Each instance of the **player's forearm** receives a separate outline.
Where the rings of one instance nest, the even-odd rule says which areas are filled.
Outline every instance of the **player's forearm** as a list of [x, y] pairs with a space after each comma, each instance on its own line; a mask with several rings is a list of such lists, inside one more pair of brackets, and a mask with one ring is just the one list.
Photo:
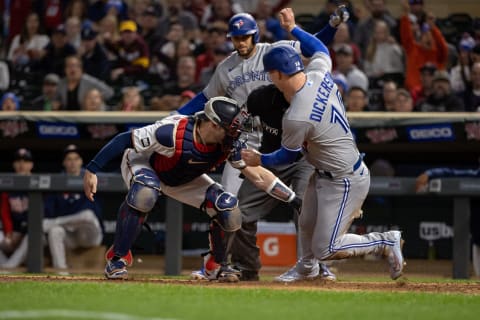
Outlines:
[[288, 203], [295, 199], [297, 194], [287, 186], [277, 177], [270, 171], [260, 166], [256, 166], [254, 167], [247, 167], [242, 170], [242, 174], [254, 184], [258, 188], [266, 192], [271, 196], [284, 202]]
[[321, 40], [297, 26], [296, 26], [291, 30], [291, 34], [296, 37], [299, 41], [301, 45], [302, 54], [307, 57], [310, 57], [317, 52], [322, 52], [329, 55], [328, 49]]
[[332, 27], [329, 23], [318, 32], [314, 34], [315, 37], [321, 41], [327, 46], [332, 42], [338, 28]]
[[208, 101], [207, 97], [202, 93], [204, 92], [200, 92], [192, 99], [184, 105], [177, 110], [179, 114], [187, 115], [191, 115], [195, 113], [204, 109], [204, 104]]
[[100, 150], [94, 158], [86, 167], [89, 171], [95, 174], [103, 168], [112, 160], [117, 157], [121, 155], [125, 149], [133, 147], [131, 136], [131, 132], [124, 132], [116, 136]]

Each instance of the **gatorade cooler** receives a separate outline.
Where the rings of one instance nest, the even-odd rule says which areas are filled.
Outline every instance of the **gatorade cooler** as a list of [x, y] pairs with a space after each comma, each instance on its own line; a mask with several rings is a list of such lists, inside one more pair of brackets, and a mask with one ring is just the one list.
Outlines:
[[296, 232], [294, 222], [287, 223], [269, 222], [258, 221], [257, 238], [257, 245], [260, 249], [260, 257], [262, 265], [267, 266], [289, 266], [294, 265], [297, 259], [296, 240]]

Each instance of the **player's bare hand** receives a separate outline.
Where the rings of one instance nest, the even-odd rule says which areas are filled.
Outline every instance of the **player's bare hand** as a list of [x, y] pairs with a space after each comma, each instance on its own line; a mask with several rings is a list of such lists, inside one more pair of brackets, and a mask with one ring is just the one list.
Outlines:
[[295, 26], [295, 18], [294, 13], [292, 8], [283, 8], [279, 13], [279, 18], [281, 26], [287, 31], [290, 32]]
[[93, 202], [94, 201], [94, 197], [97, 190], [97, 184], [98, 182], [96, 174], [93, 173], [88, 170], [86, 170], [84, 175], [83, 184], [85, 196], [91, 201]]
[[257, 166], [261, 165], [261, 155], [258, 151], [251, 149], [242, 149], [241, 154], [242, 158], [248, 167], [249, 166]]
[[426, 191], [429, 179], [429, 177], [427, 174], [423, 173], [417, 177], [416, 182], [415, 189], [417, 193], [420, 192], [424, 192]]

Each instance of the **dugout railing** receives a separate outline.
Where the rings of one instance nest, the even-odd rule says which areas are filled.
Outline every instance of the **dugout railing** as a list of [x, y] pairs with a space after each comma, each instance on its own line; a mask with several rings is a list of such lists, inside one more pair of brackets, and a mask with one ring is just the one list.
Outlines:
[[[393, 178], [373, 177], [371, 183], [369, 195], [392, 196], [419, 195], [432, 194], [441, 197], [453, 197], [453, 227], [454, 231], [453, 244], [453, 264], [452, 277], [456, 279], [464, 279], [469, 278], [470, 253], [470, 198], [480, 194], [480, 180], [472, 178], [465, 179], [449, 178], [432, 180], [426, 193], [416, 194], [415, 189], [415, 179], [397, 177]], [[23, 176], [12, 174], [0, 174], [0, 191], [24, 191], [29, 193], [29, 202], [28, 246], [27, 271], [31, 273], [41, 273], [43, 269], [43, 233], [42, 229], [43, 209], [43, 200], [42, 193], [56, 191], [83, 191], [83, 179], [76, 177], [69, 177], [62, 174], [34, 174], [30, 176]], [[167, 197], [166, 204], [165, 275], [179, 275], [182, 268], [182, 230], [183, 206], [175, 200]], [[120, 175], [116, 174], [99, 174], [98, 191], [124, 193], [126, 189]]]

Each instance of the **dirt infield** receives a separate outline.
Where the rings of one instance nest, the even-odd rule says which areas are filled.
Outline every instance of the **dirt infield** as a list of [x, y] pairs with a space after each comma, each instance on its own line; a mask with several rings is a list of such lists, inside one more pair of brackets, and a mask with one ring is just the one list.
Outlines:
[[[241, 288], [264, 288], [282, 290], [310, 290], [333, 291], [356, 291], [399, 292], [407, 292], [471, 294], [480, 295], [480, 282], [476, 281], [462, 282], [457, 281], [447, 282], [413, 282], [406, 278], [395, 281], [370, 281], [366, 280], [362, 281], [338, 280], [337, 282], [327, 282], [320, 280], [299, 282], [294, 284], [286, 284], [276, 283], [271, 280], [264, 280], [256, 282], [221, 283], [214, 281], [198, 281], [179, 279], [163, 278], [157, 278], [143, 275], [134, 275], [128, 280], [122, 280], [116, 282], [135, 283], [174, 284], [198, 286]], [[109, 281], [95, 275], [85, 276], [78, 275], [72, 276], [36, 275], [17, 275], [0, 275], [0, 283], [21, 281], [70, 282], [97, 282], [101, 283]]]
[[[434, 261], [416, 260], [408, 261], [404, 276], [396, 281], [389, 281], [387, 266], [384, 261], [369, 261], [361, 259], [354, 259], [336, 264], [332, 267], [338, 278], [337, 282], [327, 282], [320, 280], [302, 282], [291, 284], [274, 283], [273, 277], [285, 271], [289, 267], [264, 267], [260, 273], [261, 281], [255, 282], [221, 283], [214, 281], [197, 281], [187, 280], [190, 272], [197, 261], [194, 259], [191, 266], [188, 260], [183, 265], [190, 267], [182, 273], [183, 278], [162, 276], [163, 272], [161, 268], [163, 260], [146, 258], [142, 259], [129, 269], [130, 278], [127, 282], [132, 283], [178, 284], [196, 286], [243, 288], [268, 288], [282, 290], [311, 290], [334, 291], [359, 291], [396, 292], [416, 292], [468, 294], [480, 295], [480, 279], [474, 278], [467, 280], [455, 280], [451, 278], [452, 266], [451, 261]], [[53, 273], [37, 275], [15, 273], [9, 274], [0, 274], [0, 283], [15, 281], [40, 281], [97, 282], [102, 283], [108, 281], [102, 278], [102, 270], [80, 270], [68, 276], [58, 276]], [[47, 268], [45, 272], [54, 272]]]

